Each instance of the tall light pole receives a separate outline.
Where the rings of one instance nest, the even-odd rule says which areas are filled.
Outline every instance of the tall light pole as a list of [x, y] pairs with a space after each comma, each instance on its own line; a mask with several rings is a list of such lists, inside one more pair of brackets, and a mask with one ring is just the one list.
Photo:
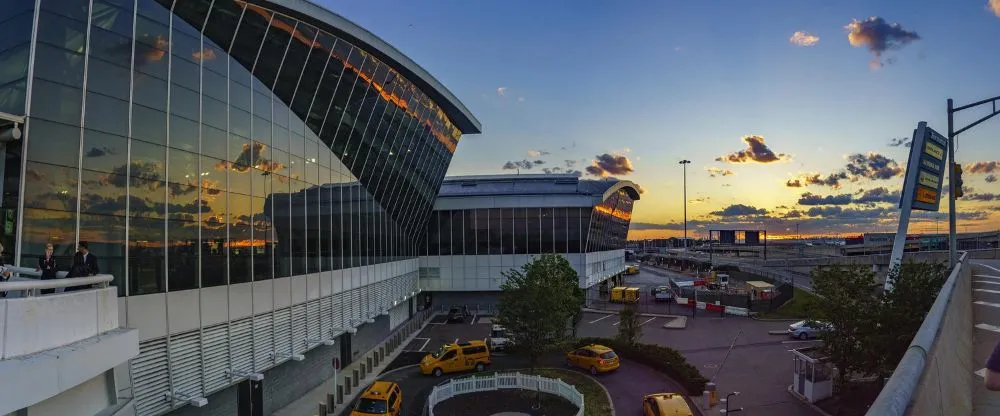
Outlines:
[[686, 251], [688, 245], [687, 242], [687, 223], [686, 208], [687, 204], [686, 191], [686, 166], [692, 162], [685, 159], [678, 163], [683, 165], [683, 197], [684, 209], [683, 207], [684, 215], [684, 247]]

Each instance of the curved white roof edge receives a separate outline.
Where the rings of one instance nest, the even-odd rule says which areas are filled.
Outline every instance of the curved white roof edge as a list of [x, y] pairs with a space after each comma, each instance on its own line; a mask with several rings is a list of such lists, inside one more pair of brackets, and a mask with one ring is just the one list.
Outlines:
[[618, 190], [623, 189], [626, 191], [633, 200], [640, 200], [639, 187], [633, 182], [629, 180], [620, 180], [613, 185], [613, 186], [606, 190], [603, 196], [602, 195], [602, 200], [606, 200], [615, 194]]
[[[354, 38], [348, 41], [357, 41], [373, 49], [367, 52], [378, 52], [388, 59], [394, 68], [420, 87], [439, 105], [463, 134], [475, 134], [483, 132], [481, 123], [458, 98], [428, 72], [393, 46], [367, 30], [345, 18], [309, 0], [263, 0], [258, 3], [271, 3], [301, 14], [303, 16], [292, 16], [298, 18], [306, 17], [323, 23], [344, 34]], [[341, 33], [333, 33], [339, 36]]]

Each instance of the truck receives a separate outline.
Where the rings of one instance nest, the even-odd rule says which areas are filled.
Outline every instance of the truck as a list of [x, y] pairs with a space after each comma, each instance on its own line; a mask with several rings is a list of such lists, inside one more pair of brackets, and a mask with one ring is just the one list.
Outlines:
[[639, 267], [634, 265], [628, 265], [625, 271], [626, 276], [627, 275], [634, 275], [639, 274]]
[[514, 339], [508, 335], [506, 329], [500, 325], [494, 324], [491, 328], [491, 333], [484, 341], [491, 351], [504, 351], [510, 346], [514, 345]]

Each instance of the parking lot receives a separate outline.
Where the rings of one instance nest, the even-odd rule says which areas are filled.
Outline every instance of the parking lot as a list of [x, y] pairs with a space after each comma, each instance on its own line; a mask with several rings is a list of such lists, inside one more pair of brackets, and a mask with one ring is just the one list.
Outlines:
[[465, 319], [465, 322], [447, 322], [447, 316], [439, 315], [432, 319], [424, 330], [407, 345], [403, 348], [403, 352], [433, 352], [444, 344], [474, 340], [483, 340], [490, 334], [492, 318], [488, 316], [480, 316], [475, 314]]

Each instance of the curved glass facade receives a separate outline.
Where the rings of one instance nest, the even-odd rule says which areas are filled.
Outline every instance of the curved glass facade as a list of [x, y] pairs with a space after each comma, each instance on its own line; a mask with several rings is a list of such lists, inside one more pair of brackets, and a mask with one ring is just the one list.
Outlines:
[[202, 288], [363, 266], [416, 257], [416, 239], [424, 229], [438, 189], [461, 133], [442, 110], [411, 82], [369, 52], [322, 28], [257, 4], [228, 0], [39, 0], [32, 78], [26, 80], [32, 5], [3, 12], [29, 29], [1, 41], [4, 75], [0, 82], [0, 111], [16, 113], [28, 87], [27, 119], [18, 253], [22, 264], [29, 264], [52, 242], [62, 263], [69, 265], [77, 241], [87, 241], [100, 260], [100, 270], [114, 274], [120, 295], [129, 296]]

